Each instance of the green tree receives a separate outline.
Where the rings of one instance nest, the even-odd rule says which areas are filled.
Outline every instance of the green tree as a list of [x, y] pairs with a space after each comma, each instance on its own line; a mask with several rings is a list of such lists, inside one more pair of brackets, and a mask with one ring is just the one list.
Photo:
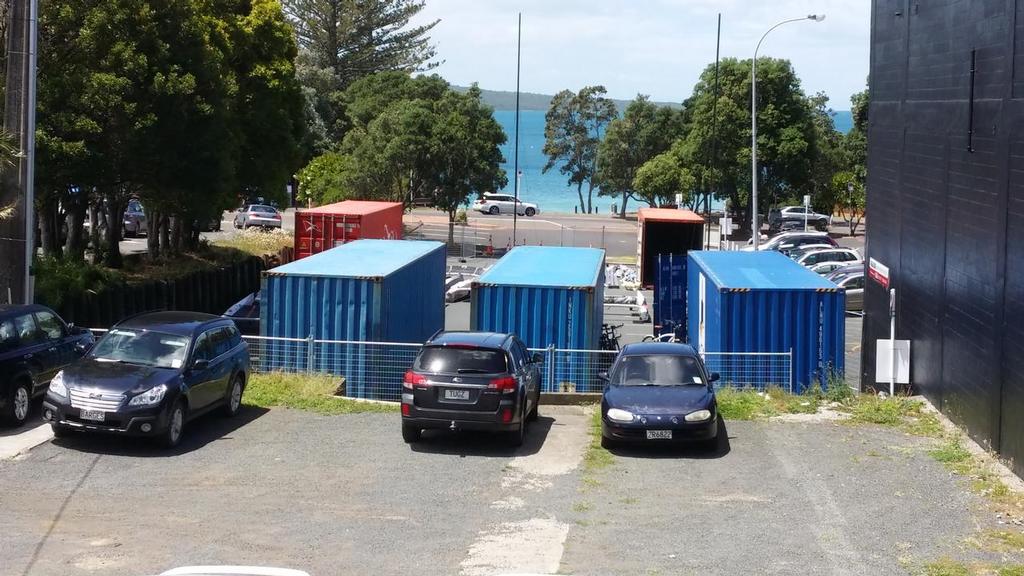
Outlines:
[[840, 213], [849, 227], [849, 232], [851, 236], [855, 235], [858, 228], [863, 219], [866, 202], [865, 186], [855, 173], [851, 171], [841, 171], [834, 174], [831, 186], [833, 196], [836, 200]]
[[[568, 176], [568, 184], [577, 188], [581, 212], [589, 213], [593, 212], [593, 192], [596, 185], [598, 149], [604, 130], [618, 114], [613, 101], [605, 97], [606, 91], [603, 86], [588, 86], [575, 93], [565, 89], [554, 96], [545, 117], [545, 144], [543, 150], [548, 159], [543, 169], [544, 173], [557, 166], [562, 174]], [[587, 197], [583, 195], [584, 183], [588, 185]]]
[[673, 200], [676, 194], [683, 194], [683, 204], [693, 207], [698, 198], [693, 193], [696, 182], [694, 175], [683, 165], [678, 153], [672, 150], [659, 154], [645, 163], [637, 170], [632, 186], [641, 199], [651, 206], [656, 206], [660, 201]]
[[[724, 58], [719, 65], [719, 97], [717, 101], [717, 125], [714, 129], [715, 95], [714, 65], [707, 67], [700, 78], [691, 97], [684, 102], [684, 121], [686, 125], [685, 156], [700, 180], [706, 181], [709, 174], [715, 183], [715, 197], [728, 199], [731, 207], [742, 210], [741, 215], [747, 224], [751, 221], [750, 202], [750, 131], [751, 61]], [[816, 154], [816, 135], [809, 101], [802, 91], [799, 80], [788, 61], [764, 57], [758, 60], [758, 145], [759, 185], [761, 208], [794, 197], [808, 186], [813, 160]]]
[[[424, 8], [424, 2], [415, 0], [283, 0], [285, 11], [294, 26], [300, 50], [299, 75], [309, 103], [307, 118], [311, 133], [316, 134], [322, 129], [326, 132], [328, 141], [338, 144], [348, 127], [341, 94], [358, 79], [382, 71], [420, 72], [432, 69], [440, 63], [432, 61], [437, 53], [428, 35], [438, 21], [410, 27], [410, 21]], [[323, 141], [312, 140], [306, 144], [323, 149]]]
[[837, 204], [837, 199], [834, 194], [833, 179], [837, 172], [844, 169], [847, 159], [844, 136], [835, 129], [833, 118], [834, 112], [827, 106], [828, 98], [823, 92], [808, 98], [811, 109], [815, 135], [815, 153], [812, 163], [809, 178], [804, 191], [811, 196], [812, 207], [818, 212], [832, 214]]
[[[598, 168], [597, 179], [600, 184], [599, 196], [620, 196], [619, 213], [625, 218], [628, 200], [635, 195], [634, 180], [640, 167], [659, 154], [669, 149], [674, 139], [681, 135], [682, 127], [679, 114], [667, 107], [660, 107], [650, 102], [647, 96], [639, 95], [626, 107], [623, 117], [611, 120], [598, 149]], [[651, 196], [644, 195], [645, 202]], [[648, 200], [651, 206], [656, 205]]]
[[324, 204], [338, 202], [351, 199], [352, 187], [348, 184], [347, 179], [353, 172], [352, 157], [336, 152], [327, 152], [315, 158], [298, 173], [299, 188], [302, 200]]
[[502, 188], [507, 184], [507, 176], [500, 166], [504, 160], [499, 147], [506, 142], [507, 138], [501, 126], [493, 117], [493, 109], [482, 102], [480, 89], [474, 84], [467, 93], [459, 93], [450, 89], [435, 106], [436, 117], [432, 134], [431, 156], [435, 164], [433, 172], [433, 202], [436, 207], [447, 212], [449, 219], [449, 244], [454, 242], [454, 225], [459, 206], [464, 205], [473, 196]]

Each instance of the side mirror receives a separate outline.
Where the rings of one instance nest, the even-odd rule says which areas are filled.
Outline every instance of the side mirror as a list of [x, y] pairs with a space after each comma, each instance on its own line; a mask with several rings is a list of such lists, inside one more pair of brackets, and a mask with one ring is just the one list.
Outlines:
[[720, 374], [716, 372], [714, 372], [710, 374], [709, 382], [713, 383], [719, 381], [721, 378]]
[[535, 363], [539, 364], [543, 363], [544, 359], [543, 355], [540, 353], [534, 353], [532, 357], [532, 362]]
[[209, 360], [205, 359], [196, 359], [192, 364], [191, 369], [197, 371], [201, 371], [207, 369], [209, 366]]
[[607, 372], [602, 371], [597, 374], [597, 378], [598, 380], [606, 383], [609, 382], [609, 376]]
[[92, 343], [80, 340], [74, 344], [74, 349], [77, 354], [83, 355], [88, 352], [91, 347], [91, 344]]

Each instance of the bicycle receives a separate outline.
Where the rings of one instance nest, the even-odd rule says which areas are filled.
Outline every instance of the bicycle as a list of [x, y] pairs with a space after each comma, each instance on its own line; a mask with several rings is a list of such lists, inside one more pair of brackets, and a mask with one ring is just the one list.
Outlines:
[[671, 343], [686, 342], [682, 335], [683, 325], [672, 321], [667, 321], [660, 325], [656, 325], [654, 328], [659, 331], [658, 336], [650, 335], [645, 336], [642, 340], [644, 342], [660, 342]]
[[616, 351], [620, 350], [618, 329], [623, 327], [622, 323], [618, 325], [602, 324], [602, 332], [600, 340], [600, 350], [612, 350]]

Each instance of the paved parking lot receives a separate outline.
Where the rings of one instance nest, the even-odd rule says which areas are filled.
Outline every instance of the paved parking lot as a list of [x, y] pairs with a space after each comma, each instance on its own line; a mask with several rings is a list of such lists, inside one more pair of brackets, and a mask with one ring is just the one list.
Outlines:
[[490, 436], [435, 434], [412, 450], [401, 441], [395, 414], [324, 416], [283, 409], [269, 411], [248, 407], [236, 421], [208, 418], [196, 422], [180, 449], [163, 453], [146, 444], [114, 438], [77, 438], [47, 443], [13, 460], [0, 461], [0, 508], [5, 522], [0, 534], [0, 575], [143, 575], [188, 563], [250, 563], [297, 567], [319, 576], [342, 574], [679, 574], [901, 574], [908, 562], [931, 560], [960, 550], [965, 539], [994, 519], [982, 512], [981, 502], [924, 452], [928, 442], [885, 429], [853, 427], [831, 423], [726, 422], [727, 436], [715, 452], [647, 450], [617, 451], [607, 468], [586, 467], [589, 419], [579, 408], [547, 408], [520, 450], [501, 448]]

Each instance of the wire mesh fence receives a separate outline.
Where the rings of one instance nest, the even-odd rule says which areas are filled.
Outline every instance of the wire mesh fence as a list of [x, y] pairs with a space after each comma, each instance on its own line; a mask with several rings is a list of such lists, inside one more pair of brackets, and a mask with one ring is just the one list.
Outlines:
[[[411, 367], [422, 346], [415, 343], [400, 343], [277, 338], [243, 336], [249, 347], [251, 369], [255, 372], [279, 372], [303, 374], [328, 374], [342, 379], [341, 394], [353, 398], [400, 401], [404, 373]], [[558, 349], [550, 347], [530, 350], [543, 355], [542, 378], [542, 391], [552, 393], [600, 393], [604, 387], [604, 381], [598, 376], [609, 371], [618, 355], [618, 351]], [[721, 376], [716, 386], [760, 389], [778, 387], [792, 392], [792, 353], [728, 353], [706, 352], [703, 358], [708, 371], [717, 373]], [[98, 338], [106, 331], [92, 330]]]
[[545, 354], [545, 363], [542, 369], [542, 391], [556, 393], [587, 393], [602, 392], [605, 383], [598, 378], [599, 374], [608, 372], [618, 355], [618, 351], [590, 350], [566, 350], [549, 348], [545, 349], [530, 350]]
[[750, 388], [762, 390], [776, 386], [792, 393], [792, 353], [733, 353], [705, 352], [704, 357], [705, 365], [709, 373], [718, 373], [721, 377], [715, 386], [719, 388], [724, 387]]

